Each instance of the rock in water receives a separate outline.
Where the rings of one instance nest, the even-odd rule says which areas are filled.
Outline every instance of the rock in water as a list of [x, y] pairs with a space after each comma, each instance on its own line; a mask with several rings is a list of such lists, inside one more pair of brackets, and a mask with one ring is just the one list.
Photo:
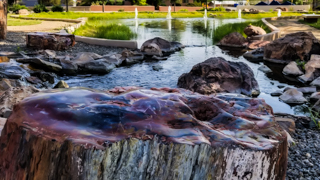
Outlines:
[[42, 69], [54, 72], [58, 72], [62, 70], [62, 67], [59, 65], [46, 61], [42, 60], [38, 58], [20, 58], [15, 60], [18, 62], [23, 63], [27, 63], [33, 65]]
[[69, 88], [69, 86], [65, 81], [61, 80], [53, 87], [56, 88]]
[[237, 32], [232, 32], [234, 33], [231, 33], [222, 38], [219, 43], [216, 44], [219, 46], [236, 47], [243, 48], [247, 47], [248, 43], [248, 42], [243, 36], [243, 35]]
[[279, 98], [284, 102], [288, 104], [302, 104], [307, 102], [307, 100], [303, 97], [303, 93], [295, 89], [291, 88], [292, 89], [289, 89], [282, 94]]
[[287, 136], [285, 131], [275, 122], [271, 107], [261, 99], [244, 98], [225, 96], [205, 96], [185, 90], [163, 88], [149, 90], [130, 87], [126, 88], [116, 88], [106, 92], [89, 89], [57, 89], [39, 93], [24, 100], [15, 106], [13, 114], [9, 117], [0, 137], [1, 148], [0, 159], [0, 174], [2, 179], [60, 179], [172, 179], [237, 179], [241, 177], [254, 180], [259, 179], [285, 179], [287, 164]]
[[284, 68], [282, 72], [285, 75], [294, 76], [298, 76], [303, 75], [303, 73], [299, 68], [296, 62], [294, 61], [290, 62], [288, 65], [287, 64]]
[[0, 82], [0, 117], [4, 117], [6, 118], [11, 114], [13, 106], [17, 103], [19, 102], [26, 97], [32, 94], [32, 93], [39, 92], [39, 90], [38, 90], [32, 86], [22, 86], [22, 85], [19, 80], [7, 79], [2, 79]]
[[262, 35], [266, 34], [265, 30], [260, 27], [255, 26], [251, 25], [249, 25], [244, 29], [244, 33], [249, 37], [258, 35]]
[[257, 69], [265, 73], [271, 73], [272, 71], [269, 67], [265, 65], [262, 65]]
[[221, 57], [214, 57], [216, 58], [211, 58], [201, 63], [197, 64], [193, 67], [189, 73], [185, 73], [180, 76], [178, 80], [178, 87], [187, 89], [196, 92], [203, 94], [210, 94], [222, 92], [235, 93], [241, 93], [245, 95], [251, 96], [255, 90], [259, 92], [259, 87], [257, 81], [255, 80], [253, 72], [248, 65], [242, 62], [235, 62], [227, 61]]
[[157, 37], [152, 39], [151, 39], [144, 42], [141, 47], [140, 50], [147, 55], [151, 55], [151, 56], [155, 55], [157, 56], [161, 56], [181, 50], [182, 47], [183, 49], [183, 45], [181, 43], [177, 42], [170, 42], [164, 39]]
[[320, 76], [320, 55], [317, 55], [313, 54], [310, 59], [305, 65], [305, 74], [299, 77], [299, 80], [305, 83], [312, 81], [318, 77]]
[[26, 43], [27, 47], [30, 47], [36, 49], [42, 50], [46, 49], [55, 50], [64, 50], [69, 48], [75, 45], [75, 37], [73, 34], [59, 33], [54, 33], [38, 32], [34, 32], [32, 33], [28, 33], [27, 36]]
[[299, 32], [295, 33], [289, 34], [282, 38], [277, 39], [270, 43], [265, 46], [264, 57], [265, 60], [277, 63], [286, 63], [286, 64], [292, 61], [294, 61], [298, 59], [306, 61], [308, 61], [311, 55], [312, 54], [316, 54], [320, 52], [320, 44], [319, 42], [311, 32]]

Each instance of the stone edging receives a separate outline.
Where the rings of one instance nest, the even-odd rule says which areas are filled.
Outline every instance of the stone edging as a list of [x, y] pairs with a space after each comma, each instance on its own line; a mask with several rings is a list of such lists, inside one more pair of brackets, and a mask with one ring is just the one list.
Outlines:
[[281, 33], [280, 29], [279, 29], [271, 24], [266, 20], [272, 21], [280, 19], [298, 19], [302, 17], [300, 16], [286, 16], [284, 17], [278, 17], [266, 18], [262, 18], [262, 21], [272, 32], [262, 35], [259, 35], [251, 37], [252, 40], [257, 40], [272, 41], [281, 37]]
[[[120, 47], [124, 48], [137, 49], [137, 41], [125, 40], [112, 40], [100, 38], [96, 38], [81, 36], [75, 36], [75, 40], [79, 42], [82, 42], [94, 45], [98, 45], [112, 47]], [[9, 17], [16, 18], [24, 19], [37, 20], [56, 21], [69, 22], [73, 23], [77, 23], [77, 24], [66, 27], [65, 27], [59, 32], [64, 33], [68, 33], [72, 34], [75, 30], [86, 23], [87, 19], [88, 18], [68, 19], [63, 19], [49, 18], [45, 18], [25, 17], [21, 17], [18, 15], [12, 15]]]

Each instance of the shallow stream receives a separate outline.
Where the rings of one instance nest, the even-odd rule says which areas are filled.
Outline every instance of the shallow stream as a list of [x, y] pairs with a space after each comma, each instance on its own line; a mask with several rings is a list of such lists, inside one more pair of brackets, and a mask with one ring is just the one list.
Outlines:
[[[213, 39], [214, 33], [214, 29], [222, 24], [238, 22], [245, 20], [233, 19], [207, 19], [207, 21], [201, 18], [193, 18], [191, 19], [174, 19], [170, 20], [164, 19], [140, 19], [136, 20], [132, 19], [120, 20], [120, 22], [129, 26], [132, 30], [136, 31], [138, 35], [135, 39], [138, 43], [139, 48], [144, 41], [156, 37], [160, 37], [170, 41], [177, 41], [187, 46], [184, 49], [169, 56], [167, 60], [163, 61], [148, 61], [130, 66], [117, 68], [111, 71], [111, 73], [102, 76], [94, 75], [88, 75], [72, 77], [62, 77], [71, 87], [76, 86], [80, 86], [99, 89], [109, 89], [118, 86], [140, 86], [148, 88], [153, 87], [169, 87], [176, 88], [179, 76], [190, 71], [193, 66], [211, 57], [222, 57], [230, 61], [239, 61], [248, 64], [252, 69], [259, 84], [261, 93], [259, 97], [265, 99], [266, 102], [273, 107], [274, 112], [280, 112], [294, 114], [303, 114], [301, 105], [292, 107], [284, 103], [280, 102], [278, 97], [272, 97], [270, 93], [279, 89], [278, 85], [286, 87], [290, 86], [281, 74], [267, 75], [257, 69], [263, 64], [253, 63], [245, 59], [242, 54], [246, 52], [234, 52], [227, 50], [223, 50], [214, 45]], [[153, 69], [153, 66], [163, 67], [157, 71]], [[279, 67], [271, 65], [271, 69]]]

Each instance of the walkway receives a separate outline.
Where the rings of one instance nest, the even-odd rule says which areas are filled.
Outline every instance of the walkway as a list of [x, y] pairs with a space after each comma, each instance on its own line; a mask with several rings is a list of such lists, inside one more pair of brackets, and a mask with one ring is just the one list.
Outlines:
[[279, 29], [280, 29], [282, 38], [283, 37], [287, 34], [294, 33], [300, 31], [307, 31], [312, 32], [317, 39], [320, 39], [320, 30], [305, 24], [300, 23], [299, 24], [298, 19], [282, 19], [284, 20], [267, 21], [269, 22], [275, 26]]
[[42, 23], [40, 24], [35, 25], [21, 26], [8, 26], [7, 29], [8, 31], [21, 32], [40, 32], [38, 31], [47, 32], [56, 32], [60, 30], [64, 27], [65, 27], [75, 24], [73, 23], [64, 22], [58, 21], [42, 21]]

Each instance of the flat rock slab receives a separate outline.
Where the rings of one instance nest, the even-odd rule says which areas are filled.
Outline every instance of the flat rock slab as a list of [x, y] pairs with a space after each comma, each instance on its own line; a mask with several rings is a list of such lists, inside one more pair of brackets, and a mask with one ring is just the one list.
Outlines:
[[75, 37], [73, 34], [59, 33], [51, 33], [39, 32], [35, 32], [33, 33], [28, 33], [26, 36], [26, 46], [32, 48], [42, 50], [48, 49], [53, 50], [65, 50], [75, 45]]

